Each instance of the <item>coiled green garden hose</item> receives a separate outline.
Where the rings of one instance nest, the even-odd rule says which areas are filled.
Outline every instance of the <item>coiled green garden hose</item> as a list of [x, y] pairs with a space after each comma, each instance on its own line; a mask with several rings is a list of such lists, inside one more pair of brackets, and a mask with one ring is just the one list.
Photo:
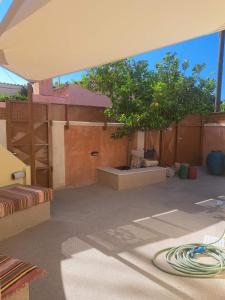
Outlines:
[[[160, 270], [172, 275], [188, 277], [202, 278], [206, 278], [213, 277], [225, 270], [225, 249], [221, 249], [213, 245], [221, 240], [222, 240], [225, 234], [225, 229], [222, 236], [219, 239], [212, 243], [204, 244], [197, 243], [180, 245], [181, 246], [166, 248], [161, 250], [156, 253], [153, 258], [153, 264]], [[166, 262], [171, 266], [173, 270], [170, 270], [160, 265], [157, 259], [161, 254], [165, 255]], [[206, 263], [200, 262], [195, 255], [202, 254], [207, 257], [210, 257], [216, 262], [212, 263]]]

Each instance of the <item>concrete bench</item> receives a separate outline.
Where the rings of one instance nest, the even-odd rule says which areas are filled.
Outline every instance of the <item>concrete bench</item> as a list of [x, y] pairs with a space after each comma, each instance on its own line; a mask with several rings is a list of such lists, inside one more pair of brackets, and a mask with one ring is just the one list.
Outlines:
[[104, 167], [106, 168], [97, 168], [97, 181], [101, 184], [109, 186], [117, 190], [124, 190], [148, 185], [157, 183], [162, 182], [166, 180], [166, 168], [160, 167], [149, 167], [136, 169], [124, 170], [119, 170], [114, 168], [110, 168]]
[[46, 271], [42, 269], [37, 266], [23, 261], [12, 257], [0, 255], [0, 283], [1, 281], [0, 290], [0, 299], [9, 300], [29, 300], [29, 284], [34, 280], [45, 275], [46, 275]]
[[0, 241], [4, 239], [8, 238], [49, 219], [50, 217], [50, 202], [52, 199], [52, 190], [50, 189], [39, 187], [19, 185], [13, 185], [0, 188]]

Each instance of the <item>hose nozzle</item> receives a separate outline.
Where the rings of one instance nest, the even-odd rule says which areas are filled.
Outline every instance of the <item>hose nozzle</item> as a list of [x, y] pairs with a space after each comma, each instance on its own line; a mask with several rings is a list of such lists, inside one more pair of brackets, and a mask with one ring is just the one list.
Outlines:
[[193, 258], [194, 258], [195, 254], [201, 254], [205, 252], [206, 250], [206, 246], [199, 246], [194, 248], [193, 248], [190, 253], [190, 257]]

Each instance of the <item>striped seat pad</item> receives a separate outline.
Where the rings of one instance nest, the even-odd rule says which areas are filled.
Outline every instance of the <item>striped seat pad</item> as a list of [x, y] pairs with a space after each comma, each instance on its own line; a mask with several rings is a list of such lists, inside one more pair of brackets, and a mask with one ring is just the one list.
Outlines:
[[33, 186], [22, 185], [16, 184], [18, 185], [13, 185], [5, 187], [0, 189], [0, 219], [6, 216], [14, 213], [14, 212], [29, 208], [44, 202], [51, 201], [53, 198], [53, 193], [52, 189], [48, 188]]
[[33, 280], [41, 276], [46, 274], [46, 272], [42, 269], [41, 269], [36, 266], [29, 263], [26, 263], [18, 259], [6, 256], [0, 256], [0, 290], [2, 299], [11, 295], [15, 293]]

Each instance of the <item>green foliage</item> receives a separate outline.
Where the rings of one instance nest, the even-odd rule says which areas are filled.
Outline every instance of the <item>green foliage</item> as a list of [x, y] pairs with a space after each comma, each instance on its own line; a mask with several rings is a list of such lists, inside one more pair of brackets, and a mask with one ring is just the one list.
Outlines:
[[124, 124], [114, 135], [115, 138], [121, 137], [125, 135], [130, 135], [136, 129], [142, 130], [151, 129], [162, 129], [166, 128], [173, 122], [179, 122], [186, 114], [206, 114], [213, 110], [213, 104], [215, 85], [215, 80], [208, 78], [204, 79], [199, 75], [206, 65], [198, 64], [194, 66], [189, 75], [186, 74], [189, 69], [189, 61], [180, 62], [176, 54], [167, 53], [161, 62], [156, 64], [154, 71], [149, 70], [148, 62], [144, 61], [137, 62], [133, 60], [127, 59], [110, 64], [91, 69], [82, 79], [78, 84], [88, 89], [96, 92], [100, 92], [108, 96], [112, 102], [112, 107], [106, 109], [105, 113], [111, 119]]
[[12, 96], [0, 95], [0, 102], [10, 101], [13, 100], [26, 101], [27, 99], [27, 87], [25, 86], [23, 86], [20, 91], [17, 92], [15, 96]]
[[225, 112], [225, 99], [221, 104], [220, 108], [222, 112]]
[[4, 101], [9, 100], [9, 96], [1, 95], [0, 96], [0, 102], [6, 102]]
[[18, 92], [17, 91], [17, 96], [27, 98], [28, 94], [28, 90], [27, 86], [22, 86], [21, 90]]

